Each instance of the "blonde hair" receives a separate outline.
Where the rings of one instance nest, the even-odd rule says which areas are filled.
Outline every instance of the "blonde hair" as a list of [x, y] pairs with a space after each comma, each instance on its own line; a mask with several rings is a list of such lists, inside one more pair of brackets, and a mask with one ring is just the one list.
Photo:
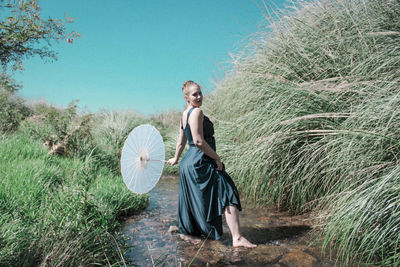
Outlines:
[[182, 87], [182, 90], [185, 95], [188, 95], [189, 93], [189, 89], [194, 86], [200, 89], [200, 85], [193, 81], [189, 80], [188, 80], [186, 81], [185, 81]]

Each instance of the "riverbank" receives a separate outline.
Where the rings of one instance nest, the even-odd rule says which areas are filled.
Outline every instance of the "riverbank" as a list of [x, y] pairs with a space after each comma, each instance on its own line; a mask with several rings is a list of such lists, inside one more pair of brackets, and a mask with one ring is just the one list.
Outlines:
[[127, 189], [120, 176], [113, 174], [108, 167], [97, 167], [89, 156], [84, 159], [52, 156], [48, 154], [48, 148], [42, 146], [41, 142], [22, 134], [4, 135], [0, 140], [0, 169], [1, 173], [0, 192], [0, 266], [78, 266], [118, 264], [123, 264], [124, 260], [121, 256], [116, 246], [118, 237], [115, 232], [118, 226], [120, 216], [131, 214], [143, 209], [148, 204], [148, 196], [133, 194]]

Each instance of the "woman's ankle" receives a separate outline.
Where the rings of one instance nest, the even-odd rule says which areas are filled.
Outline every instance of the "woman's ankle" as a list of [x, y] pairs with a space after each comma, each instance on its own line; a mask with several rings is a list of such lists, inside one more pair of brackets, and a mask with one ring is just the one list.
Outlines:
[[235, 242], [239, 241], [242, 237], [242, 235], [240, 234], [238, 235], [232, 236], [233, 243], [234, 242]]

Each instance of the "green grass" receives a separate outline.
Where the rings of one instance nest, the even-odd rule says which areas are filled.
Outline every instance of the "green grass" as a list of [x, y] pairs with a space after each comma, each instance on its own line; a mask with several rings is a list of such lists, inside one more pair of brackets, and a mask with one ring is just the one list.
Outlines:
[[[365, 183], [354, 188], [350, 188], [335, 199], [335, 207], [333, 207], [332, 214], [328, 220], [326, 228], [327, 233], [324, 245], [327, 246], [334, 242], [338, 244], [338, 250], [341, 255], [345, 255], [344, 260], [348, 262], [355, 259], [362, 259], [368, 265], [372, 265], [377, 262], [384, 266], [396, 266], [400, 265], [400, 260], [398, 255], [400, 252], [399, 242], [400, 242], [399, 230], [400, 224], [400, 182], [399, 184], [400, 171], [399, 167], [395, 167], [391, 172], [364, 182]], [[358, 255], [358, 257], [351, 257], [351, 255]]]
[[[167, 160], [173, 157], [175, 153], [176, 144], [179, 134], [179, 128], [181, 116], [181, 112], [179, 111], [170, 110], [153, 116], [151, 119], [151, 123], [155, 125], [159, 129], [164, 141], [165, 147], [165, 156], [166, 160]], [[168, 174], [179, 175], [179, 165], [171, 166], [165, 163], [163, 173]]]
[[104, 111], [93, 114], [93, 121], [90, 130], [92, 139], [91, 142], [94, 148], [93, 155], [97, 165], [109, 168], [115, 175], [120, 174], [120, 158], [123, 145], [129, 133], [136, 127], [147, 122], [148, 120], [133, 112], [108, 112]]
[[[382, 265], [399, 263], [398, 242], [400, 237], [395, 218], [399, 214], [396, 208], [387, 208], [399, 203], [394, 191], [389, 194], [379, 185], [399, 167], [400, 129], [400, 5], [398, 1], [359, 0], [341, 1], [322, 0], [318, 1], [300, 1], [288, 11], [282, 11], [280, 20], [276, 21], [267, 29], [256, 34], [242, 53], [233, 56], [233, 70], [217, 84], [217, 89], [205, 102], [204, 110], [216, 124], [217, 149], [243, 195], [257, 201], [261, 205], [276, 204], [281, 208], [297, 213], [312, 211], [323, 211], [326, 216], [322, 223], [324, 242], [338, 248], [339, 260], [372, 263]], [[367, 206], [355, 206], [366, 199], [381, 208], [372, 210]], [[398, 188], [400, 180], [392, 178], [391, 187]], [[368, 221], [361, 216], [362, 211], [368, 215]], [[348, 191], [358, 193], [349, 198]], [[382, 236], [390, 239], [382, 242]], [[344, 227], [336, 230], [339, 223]], [[368, 189], [362, 190], [368, 182]], [[384, 209], [388, 214], [383, 217]]]
[[116, 230], [119, 224], [118, 219], [122, 215], [128, 215], [143, 209], [147, 204], [148, 196], [132, 194], [122, 182], [122, 178], [111, 173], [109, 169], [94, 167], [90, 157], [84, 159], [49, 156], [40, 143], [31, 139], [25, 135], [20, 134], [4, 137], [0, 141], [0, 171], [1, 175], [0, 192], [0, 266], [40, 265], [63, 266], [84, 266], [98, 264], [102, 265], [113, 264], [122, 264], [123, 259], [116, 248]]

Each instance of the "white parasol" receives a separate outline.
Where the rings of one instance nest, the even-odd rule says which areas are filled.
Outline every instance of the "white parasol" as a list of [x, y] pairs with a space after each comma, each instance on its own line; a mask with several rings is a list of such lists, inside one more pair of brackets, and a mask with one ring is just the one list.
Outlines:
[[124, 182], [132, 192], [141, 194], [150, 191], [158, 182], [163, 170], [165, 160], [165, 153], [164, 144], [161, 136], [157, 129], [151, 125], [147, 124], [143, 124], [133, 129], [126, 140], [123, 147], [121, 155], [121, 171]]

